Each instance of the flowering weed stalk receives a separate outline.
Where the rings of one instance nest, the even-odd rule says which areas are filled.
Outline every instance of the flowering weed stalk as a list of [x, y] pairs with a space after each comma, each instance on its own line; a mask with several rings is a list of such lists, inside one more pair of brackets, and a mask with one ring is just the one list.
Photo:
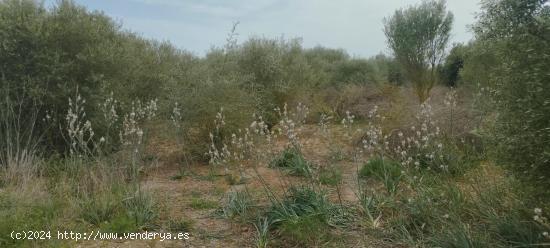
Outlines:
[[105, 127], [106, 127], [105, 136], [102, 136], [99, 141], [99, 145], [102, 149], [106, 149], [111, 150], [113, 147], [113, 141], [112, 137], [113, 137], [112, 133], [119, 123], [119, 117], [117, 109], [119, 108], [119, 103], [114, 97], [113, 93], [112, 91], [106, 99], [105, 99], [103, 103], [99, 104], [99, 107], [101, 111]]
[[119, 134], [120, 139], [124, 147], [128, 149], [130, 153], [130, 159], [131, 163], [130, 172], [131, 177], [137, 184], [138, 175], [141, 164], [141, 155], [145, 147], [146, 129], [143, 128], [145, 121], [152, 120], [156, 115], [156, 100], [152, 100], [144, 105], [139, 100], [133, 102], [130, 112], [124, 115], [124, 118], [122, 124], [122, 129]]
[[[177, 103], [179, 102], [175, 102], [175, 103], [170, 116], [170, 121], [174, 129], [175, 133], [178, 143], [182, 148], [186, 147], [186, 143], [188, 139], [187, 130], [185, 126], [184, 128], [184, 124], [182, 115], [181, 110], [181, 106]], [[182, 169], [181, 173], [184, 174], [187, 167], [190, 166], [191, 162], [187, 153], [185, 150], [183, 155], [184, 161], [184, 165], [181, 167]]]
[[450, 136], [453, 137], [453, 131], [454, 115], [454, 111], [456, 107], [457, 103], [457, 93], [455, 88], [451, 86], [451, 89], [446, 93], [444, 101], [444, 105], [448, 107], [450, 112], [449, 127]]
[[433, 119], [433, 112], [428, 100], [420, 105], [420, 111], [417, 116], [419, 127], [412, 125], [408, 134], [398, 131], [398, 143], [393, 151], [396, 156], [403, 166], [409, 166], [417, 169], [422, 168], [433, 170], [448, 171], [448, 162], [444, 153], [440, 128]]
[[66, 128], [68, 141], [70, 145], [70, 156], [87, 156], [92, 155], [92, 151], [90, 147], [93, 143], [94, 133], [91, 122], [86, 119], [86, 113], [83, 106], [87, 101], [81, 97], [77, 89], [76, 95], [74, 100], [70, 98], [68, 99], [69, 103], [69, 107], [65, 118], [66, 122]]

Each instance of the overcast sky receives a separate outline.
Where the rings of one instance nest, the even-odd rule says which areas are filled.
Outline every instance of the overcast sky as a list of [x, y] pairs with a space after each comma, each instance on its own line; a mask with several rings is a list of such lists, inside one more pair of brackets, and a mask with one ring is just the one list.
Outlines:
[[[160, 40], [167, 40], [178, 47], [192, 52], [198, 55], [203, 55], [213, 46], [223, 46], [234, 21], [240, 22], [237, 29], [239, 43], [253, 35], [274, 38], [282, 37], [289, 38], [302, 37], [305, 48], [320, 45], [333, 48], [342, 48], [352, 55], [366, 57], [375, 55], [381, 52], [388, 53], [383, 32], [382, 19], [392, 14], [396, 9], [419, 3], [421, 0], [75, 0], [79, 3], [93, 10], [100, 10], [122, 23], [123, 27], [149, 38]], [[467, 26], [475, 22], [475, 13], [479, 11], [479, 0], [447, 0], [448, 9], [454, 13], [455, 19], [452, 35], [452, 42], [462, 42], [470, 40], [472, 36]], [[50, 7], [55, 0], [47, 0], [46, 4]]]

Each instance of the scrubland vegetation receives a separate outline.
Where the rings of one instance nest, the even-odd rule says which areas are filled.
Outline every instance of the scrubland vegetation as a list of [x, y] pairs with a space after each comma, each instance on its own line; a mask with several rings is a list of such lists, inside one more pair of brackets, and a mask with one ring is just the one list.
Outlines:
[[[546, 0], [485, 0], [473, 30], [476, 39], [466, 44], [447, 44], [453, 18], [442, 2], [427, 2], [397, 11], [385, 20], [385, 32], [393, 54], [364, 58], [352, 57], [342, 50], [321, 47], [303, 48], [299, 39], [251, 37], [241, 42], [236, 34], [237, 24], [229, 31], [226, 44], [199, 57], [164, 42], [143, 39], [102, 13], [89, 11], [71, 1], [61, 1], [50, 10], [31, 0], [0, 0], [0, 247], [222, 247], [538, 247], [550, 245], [550, 191], [550, 72], [550, 9]], [[13, 240], [9, 233], [28, 230], [127, 232], [190, 232], [190, 240], [119, 240], [115, 241]]]

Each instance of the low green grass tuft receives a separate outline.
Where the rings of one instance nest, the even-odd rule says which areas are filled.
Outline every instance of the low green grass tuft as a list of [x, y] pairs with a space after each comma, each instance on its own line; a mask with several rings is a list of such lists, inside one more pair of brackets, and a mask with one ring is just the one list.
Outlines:
[[193, 226], [193, 221], [190, 220], [186, 218], [178, 218], [174, 219], [170, 219], [167, 224], [167, 227], [169, 231], [174, 232], [189, 232], [192, 230]]
[[271, 227], [271, 223], [270, 223], [268, 218], [266, 217], [258, 217], [254, 223], [253, 223], [256, 230], [256, 236], [255, 240], [257, 248], [267, 248], [270, 240], [269, 234], [269, 231]]
[[330, 235], [330, 228], [324, 220], [322, 216], [313, 214], [312, 215], [296, 216], [285, 221], [281, 223], [278, 229], [280, 235], [286, 239], [286, 240], [296, 244], [306, 245], [311, 244], [318, 244], [329, 239]]
[[342, 174], [341, 170], [335, 167], [330, 167], [328, 168], [324, 168], [320, 170], [319, 171], [319, 182], [324, 185], [326, 185], [335, 186], [341, 182], [342, 178]]
[[205, 199], [201, 198], [193, 197], [189, 206], [194, 209], [200, 210], [211, 209], [215, 209], [219, 207], [219, 203], [216, 201]]
[[344, 226], [351, 221], [350, 214], [344, 211], [342, 207], [329, 202], [325, 193], [305, 186], [292, 186], [285, 194], [284, 198], [273, 202], [266, 214], [268, 223], [282, 235], [285, 240], [295, 243], [297, 245], [316, 245], [320, 241], [325, 241], [330, 235], [331, 228]]
[[246, 218], [248, 214], [252, 209], [255, 204], [250, 194], [246, 191], [231, 191], [226, 196], [226, 201], [224, 205], [221, 209], [222, 215], [227, 218], [232, 218], [239, 217]]
[[545, 242], [545, 239], [542, 234], [545, 231], [547, 231], [535, 222], [527, 219], [528, 218], [521, 218], [518, 214], [510, 213], [506, 215], [499, 218], [493, 219], [491, 221], [498, 236], [502, 238], [505, 244], [509, 246], [522, 247], [527, 247], [532, 246], [536, 244], [541, 244]]
[[487, 235], [483, 233], [479, 232], [475, 232], [471, 230], [471, 228], [466, 225], [457, 224], [459, 225], [450, 225], [446, 228], [442, 229], [442, 232], [433, 236], [430, 240], [430, 246], [435, 247], [463, 248], [491, 247], [491, 246], [487, 239]]
[[107, 222], [104, 222], [99, 225], [100, 230], [107, 232], [117, 233], [120, 234], [130, 232], [134, 232], [139, 231], [139, 227], [136, 223], [135, 218], [129, 215], [125, 214], [121, 214], [119, 215], [114, 217]]
[[397, 190], [403, 176], [402, 169], [399, 163], [396, 162], [389, 159], [383, 159], [379, 157], [374, 157], [376, 158], [370, 159], [360, 170], [358, 175], [362, 178], [367, 178], [371, 177], [381, 181], [384, 185], [386, 189], [390, 194], [394, 194]]
[[123, 201], [127, 212], [127, 214], [130, 218], [134, 220], [136, 226], [141, 230], [147, 230], [155, 228], [154, 222], [158, 216], [157, 215], [157, 207], [155, 202], [153, 198], [149, 193], [145, 192], [137, 192], [131, 197], [127, 198]]
[[97, 226], [105, 222], [107, 222], [113, 219], [123, 207], [122, 204], [122, 196], [114, 194], [110, 192], [102, 192], [96, 195], [82, 199], [80, 203], [81, 215], [82, 219], [89, 223]]
[[38, 245], [34, 240], [24, 239], [12, 239], [10, 235], [12, 231], [48, 230], [53, 227], [57, 227], [57, 219], [63, 215], [63, 210], [65, 206], [60, 202], [58, 198], [52, 197], [51, 195], [45, 196], [28, 195], [28, 192], [21, 193], [9, 192], [0, 192], [0, 247], [35, 247]]
[[270, 162], [271, 167], [283, 168], [289, 172], [289, 174], [298, 176], [311, 177], [312, 173], [311, 164], [303, 156], [301, 152], [298, 148], [292, 147], [288, 147], [283, 151], [279, 157], [277, 157]]

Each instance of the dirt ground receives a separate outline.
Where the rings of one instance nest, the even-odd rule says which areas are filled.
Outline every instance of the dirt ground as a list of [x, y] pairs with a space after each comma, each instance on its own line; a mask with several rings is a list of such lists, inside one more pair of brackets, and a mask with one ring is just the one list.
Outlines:
[[[171, 219], [186, 219], [192, 223], [189, 239], [180, 241], [168, 240], [163, 241], [157, 240], [91, 241], [81, 243], [79, 247], [254, 247], [256, 231], [253, 223], [245, 223], [241, 221], [222, 218], [214, 209], [199, 209], [191, 207], [191, 200], [196, 197], [218, 203], [221, 207], [227, 192], [246, 189], [254, 196], [259, 205], [268, 203], [265, 193], [265, 185], [276, 194], [281, 194], [291, 185], [296, 185], [308, 183], [306, 178], [291, 176], [278, 169], [267, 166], [265, 162], [254, 161], [247, 165], [243, 169], [244, 184], [230, 185], [219, 172], [213, 171], [211, 166], [204, 164], [195, 164], [186, 169], [186, 175], [177, 180], [173, 177], [180, 174], [181, 166], [174, 157], [179, 152], [176, 145], [166, 141], [156, 141], [152, 140], [149, 150], [156, 156], [154, 166], [147, 168], [142, 183], [143, 188], [152, 192], [160, 207], [159, 222], [165, 222]], [[346, 131], [341, 127], [334, 126], [330, 128], [330, 136], [319, 135], [319, 128], [315, 125], [305, 125], [300, 136], [303, 154], [307, 160], [312, 162], [316, 170], [324, 166], [335, 166], [342, 172], [342, 180], [338, 187], [330, 186], [320, 186], [327, 191], [329, 199], [333, 202], [346, 206], [358, 200], [356, 194], [358, 189], [357, 182], [358, 164], [348, 159], [353, 151], [349, 140], [341, 139]], [[391, 247], [385, 242], [372, 237], [359, 226], [341, 230], [334, 230], [342, 239], [329, 245], [340, 247]], [[282, 139], [275, 143], [273, 150], [282, 151], [287, 143]], [[335, 159], [330, 147], [339, 147], [339, 152], [347, 155]], [[279, 242], [274, 245], [285, 247], [284, 242]], [[165, 230], [156, 230], [160, 232], [168, 232]]]

